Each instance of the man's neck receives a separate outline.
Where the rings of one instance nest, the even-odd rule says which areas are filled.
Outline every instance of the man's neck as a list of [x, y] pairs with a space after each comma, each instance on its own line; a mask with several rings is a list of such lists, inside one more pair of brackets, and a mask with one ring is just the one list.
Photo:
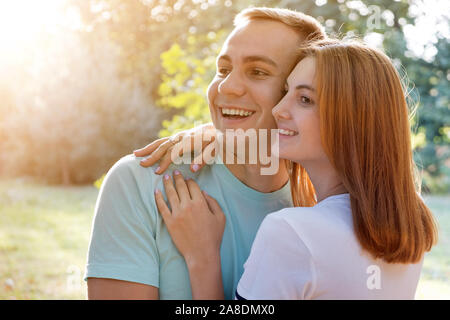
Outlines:
[[289, 181], [289, 177], [286, 165], [284, 160], [280, 160], [279, 168], [276, 174], [270, 175], [265, 175], [261, 174], [262, 165], [256, 164], [224, 164], [236, 178], [249, 187], [260, 192], [264, 193], [268, 193], [276, 191], [282, 188]]

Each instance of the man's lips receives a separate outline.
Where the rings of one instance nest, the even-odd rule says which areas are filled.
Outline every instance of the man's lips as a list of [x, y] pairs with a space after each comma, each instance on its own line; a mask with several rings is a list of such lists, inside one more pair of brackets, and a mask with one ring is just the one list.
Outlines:
[[235, 118], [239, 119], [248, 117], [254, 114], [256, 112], [255, 111], [248, 109], [235, 106], [220, 106], [218, 107], [222, 116], [226, 118]]

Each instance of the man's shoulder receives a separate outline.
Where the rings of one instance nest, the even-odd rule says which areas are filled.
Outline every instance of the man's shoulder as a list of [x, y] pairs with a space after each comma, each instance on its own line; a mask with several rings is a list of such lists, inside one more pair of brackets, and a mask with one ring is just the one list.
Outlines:
[[131, 173], [129, 172], [143, 171], [146, 169], [140, 165], [140, 161], [142, 158], [137, 157], [132, 154], [128, 154], [119, 159], [111, 168], [110, 171], [112, 171], [116, 173], [127, 173], [125, 172]]
[[[140, 161], [145, 158], [141, 157], [137, 157], [133, 154], [128, 154], [119, 159], [111, 168], [108, 172], [107, 176], [113, 176], [120, 179], [122, 183], [131, 183], [136, 184], [139, 188], [142, 187], [148, 188], [156, 185], [154, 184], [160, 181], [165, 174], [173, 175], [173, 171], [177, 170], [181, 172], [185, 178], [190, 178], [195, 179], [198, 177], [198, 173], [191, 173], [189, 164], [171, 164], [163, 174], [157, 174], [153, 171], [158, 167], [158, 162], [150, 167], [144, 167], [140, 165]], [[203, 169], [203, 174], [208, 170]]]
[[122, 183], [126, 182], [133, 183], [139, 185], [143, 182], [147, 183], [153, 181], [157, 175], [154, 172], [154, 167], [149, 167], [147, 168], [140, 165], [140, 161], [144, 158], [137, 157], [133, 154], [128, 154], [119, 159], [110, 169], [107, 174], [107, 178], [113, 177], [121, 179]]

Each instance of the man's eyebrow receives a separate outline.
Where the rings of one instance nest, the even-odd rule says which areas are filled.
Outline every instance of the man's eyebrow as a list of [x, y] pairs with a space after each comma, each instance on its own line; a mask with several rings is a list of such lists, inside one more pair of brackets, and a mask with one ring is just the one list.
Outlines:
[[[278, 65], [271, 59], [267, 57], [258, 55], [254, 55], [250, 56], [246, 56], [243, 60], [244, 63], [255, 62], [259, 61], [262, 62], [266, 63], [275, 67], [278, 67]], [[229, 55], [222, 55], [217, 58], [217, 61], [221, 60], [225, 60], [229, 62], [233, 61], [232, 60]]]
[[265, 56], [255, 55], [251, 56], [248, 56], [243, 59], [244, 64], [245, 63], [252, 62], [256, 62], [260, 61], [273, 66], [274, 67], [278, 67], [278, 66], [275, 61]]
[[222, 55], [218, 57], [217, 60], [218, 61], [222, 59], [223, 60], [227, 60], [225, 61], [231, 62], [231, 58], [227, 55]]

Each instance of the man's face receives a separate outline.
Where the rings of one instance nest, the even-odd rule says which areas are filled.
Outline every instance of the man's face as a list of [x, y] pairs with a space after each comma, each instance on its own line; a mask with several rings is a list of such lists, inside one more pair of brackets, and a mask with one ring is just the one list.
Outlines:
[[217, 59], [217, 72], [208, 89], [208, 101], [213, 122], [216, 128], [223, 132], [227, 129], [270, 129], [277, 127], [271, 111], [283, 96], [285, 81], [291, 70], [295, 65], [296, 56], [295, 52], [301, 39], [297, 32], [280, 22], [263, 20], [249, 22], [234, 29], [227, 39]]

